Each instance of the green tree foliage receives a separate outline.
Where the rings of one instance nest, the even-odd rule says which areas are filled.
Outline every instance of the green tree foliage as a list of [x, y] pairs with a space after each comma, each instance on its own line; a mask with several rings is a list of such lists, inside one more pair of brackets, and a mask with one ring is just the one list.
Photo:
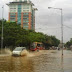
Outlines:
[[65, 46], [69, 49], [70, 49], [70, 47], [72, 44], [72, 39], [71, 37], [70, 41], [66, 42]]
[[[46, 46], [44, 47], [54, 46], [58, 46], [58, 45], [60, 41], [54, 36], [49, 36], [45, 34], [38, 32], [37, 32], [30, 30], [26, 30], [21, 28], [19, 24], [18, 26], [16, 22], [6, 22], [6, 20], [3, 20], [4, 28], [3, 27], [4, 31], [4, 47], [7, 46], [26, 46], [30, 47], [31, 43], [36, 42], [41, 42]], [[2, 24], [2, 20], [0, 20], [0, 38], [1, 38], [1, 34]], [[1, 43], [1, 39], [0, 40], [0, 45]]]

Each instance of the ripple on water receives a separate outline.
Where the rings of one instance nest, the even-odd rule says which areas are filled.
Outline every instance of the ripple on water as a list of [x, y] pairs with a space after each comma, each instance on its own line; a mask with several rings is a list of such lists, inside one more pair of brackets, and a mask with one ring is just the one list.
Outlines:
[[[72, 53], [68, 51], [64, 51], [64, 56], [65, 57], [61, 58], [61, 52], [60, 51], [54, 52], [56, 53], [46, 50], [48, 51], [43, 50], [45, 51], [36, 52], [32, 52], [27, 54], [27, 56], [23, 57], [19, 57], [5, 56], [0, 56], [0, 71], [2, 72], [6, 71], [5, 72], [9, 71], [7, 72], [72, 72], [72, 56], [71, 58], [72, 54]], [[70, 57], [67, 57], [68, 56]]]

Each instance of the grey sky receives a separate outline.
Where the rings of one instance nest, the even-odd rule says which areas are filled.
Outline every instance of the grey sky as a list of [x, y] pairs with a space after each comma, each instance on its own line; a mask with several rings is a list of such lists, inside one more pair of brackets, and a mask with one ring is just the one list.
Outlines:
[[[50, 9], [47, 8], [50, 6], [52, 7], [63, 8], [63, 24], [68, 26], [70, 26], [68, 27], [65, 26], [64, 27], [64, 42], [68, 41], [68, 39], [69, 41], [71, 37], [72, 39], [72, 29], [70, 28], [68, 28], [71, 27], [72, 27], [72, 0], [31, 0], [35, 5], [36, 8], [38, 8], [38, 11], [36, 11], [36, 31], [38, 32], [42, 32], [49, 35], [54, 35], [58, 38], [61, 39], [61, 25], [60, 14], [61, 14], [60, 10]], [[2, 18], [2, 5], [4, 5], [4, 17], [6, 19], [8, 19], [8, 6], [5, 5], [7, 3], [13, 0], [0, 0], [0, 18]]]

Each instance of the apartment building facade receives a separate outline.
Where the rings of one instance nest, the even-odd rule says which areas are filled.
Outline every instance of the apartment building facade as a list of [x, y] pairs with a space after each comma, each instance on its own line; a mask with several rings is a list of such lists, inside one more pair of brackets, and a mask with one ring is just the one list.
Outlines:
[[10, 4], [6, 4], [9, 6], [9, 19], [7, 19], [11, 22], [17, 22], [17, 24], [21, 26], [23, 28], [29, 30], [27, 29], [31, 30], [35, 30], [35, 11], [38, 9], [33, 7], [35, 5], [29, 0], [13, 0], [15, 1], [8, 3]]

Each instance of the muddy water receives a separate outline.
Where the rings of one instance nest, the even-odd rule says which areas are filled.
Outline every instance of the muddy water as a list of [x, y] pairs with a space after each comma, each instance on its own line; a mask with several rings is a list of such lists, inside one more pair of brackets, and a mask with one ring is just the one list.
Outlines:
[[43, 51], [28, 53], [27, 56], [23, 57], [13, 57], [8, 54], [6, 55], [0, 55], [0, 72], [72, 72], [72, 52], [70, 51], [66, 51], [65, 49], [64, 54], [63, 58], [61, 55], [61, 51], [50, 51], [46, 50], [48, 51]]

